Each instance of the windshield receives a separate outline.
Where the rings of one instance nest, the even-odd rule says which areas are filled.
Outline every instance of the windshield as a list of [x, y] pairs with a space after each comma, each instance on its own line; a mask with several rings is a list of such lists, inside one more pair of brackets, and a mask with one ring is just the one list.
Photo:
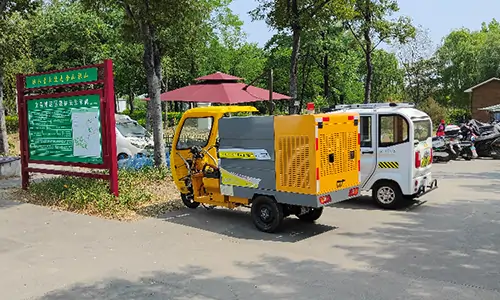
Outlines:
[[432, 136], [432, 132], [431, 123], [429, 119], [425, 120], [414, 121], [414, 139], [420, 141], [424, 141], [426, 140]]
[[195, 146], [205, 147], [208, 143], [212, 127], [213, 119], [212, 117], [191, 117], [185, 119], [181, 129], [176, 148], [180, 150], [188, 149]]
[[116, 127], [121, 134], [125, 137], [144, 137], [149, 136], [149, 135], [145, 128], [141, 126], [135, 122], [129, 121], [125, 122], [118, 122], [116, 123]]

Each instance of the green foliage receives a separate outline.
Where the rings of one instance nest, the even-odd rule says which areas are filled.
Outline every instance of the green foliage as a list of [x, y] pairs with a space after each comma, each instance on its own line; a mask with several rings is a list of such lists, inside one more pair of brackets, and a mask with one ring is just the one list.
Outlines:
[[323, 96], [319, 96], [319, 95], [315, 97], [313, 101], [316, 111], [320, 111], [321, 108], [324, 108], [329, 106], [327, 101]]
[[441, 120], [446, 119], [447, 115], [447, 113], [446, 108], [442, 106], [436, 101], [433, 98], [429, 98], [419, 104], [418, 108], [428, 114], [431, 119], [433, 124], [435, 125], [440, 124]]
[[6, 124], [8, 134], [17, 133], [19, 128], [18, 117], [16, 116], [6, 116]]
[[170, 177], [168, 170], [161, 168], [147, 168], [137, 171], [119, 171], [119, 187], [120, 197], [117, 198], [109, 193], [109, 183], [105, 181], [88, 178], [76, 177], [58, 177], [47, 179], [41, 182], [32, 183], [28, 192], [30, 197], [29, 201], [38, 204], [62, 208], [66, 210], [91, 214], [95, 214], [113, 218], [123, 219], [128, 217], [131, 213], [136, 212], [146, 205], [154, 203], [165, 203], [170, 201], [167, 195], [163, 194], [162, 184], [164, 187], [167, 181]]
[[463, 108], [459, 108], [449, 107], [451, 108], [447, 108], [446, 116], [445, 120], [447, 124], [457, 124], [471, 118], [470, 114], [468, 110]]
[[443, 44], [438, 50], [435, 57], [436, 61], [437, 84], [439, 87], [437, 98], [439, 102], [448, 105], [466, 109], [470, 106], [469, 95], [463, 92], [466, 89], [489, 79], [500, 75], [500, 54], [500, 44], [498, 41], [500, 38], [500, 25], [494, 18], [489, 24], [483, 23], [481, 30], [477, 31], [473, 31], [463, 28], [452, 32], [444, 38]]
[[[380, 50], [375, 50], [373, 54], [373, 63], [374, 71], [372, 84], [371, 97], [374, 102], [382, 102], [397, 101], [403, 98], [404, 71], [399, 67], [399, 63], [395, 54]], [[363, 64], [362, 68], [365, 69], [367, 65]]]

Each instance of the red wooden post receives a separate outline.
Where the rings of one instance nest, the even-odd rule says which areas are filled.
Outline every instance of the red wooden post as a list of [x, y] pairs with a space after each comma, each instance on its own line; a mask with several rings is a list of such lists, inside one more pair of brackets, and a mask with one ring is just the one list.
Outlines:
[[27, 145], [27, 114], [25, 98], [24, 91], [25, 79], [24, 75], [18, 74], [16, 82], [17, 93], [18, 111], [18, 120], [20, 144], [21, 176], [22, 184], [22, 188], [27, 190], [29, 183], [28, 160], [29, 156]]
[[110, 192], [116, 196], [119, 197], [118, 174], [116, 140], [115, 110], [115, 99], [114, 88], [113, 71], [112, 60], [105, 60], [104, 65], [104, 94], [106, 105], [106, 115], [107, 122], [106, 127], [108, 139], [108, 146], [107, 153], [109, 154], [108, 161], [110, 180]]

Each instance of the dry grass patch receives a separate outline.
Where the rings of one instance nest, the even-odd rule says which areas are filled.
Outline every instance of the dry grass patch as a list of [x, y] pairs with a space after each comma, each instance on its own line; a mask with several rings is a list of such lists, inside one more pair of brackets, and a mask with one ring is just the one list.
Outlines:
[[178, 192], [167, 169], [145, 168], [137, 171], [119, 170], [119, 183], [120, 197], [117, 198], [109, 194], [109, 184], [105, 181], [87, 178], [62, 176], [46, 179], [40, 182], [32, 183], [28, 191], [17, 191], [18, 197], [26, 202], [38, 205], [47, 206], [51, 208], [124, 221], [133, 220], [146, 216], [157, 216], [169, 211], [178, 209], [182, 207]]

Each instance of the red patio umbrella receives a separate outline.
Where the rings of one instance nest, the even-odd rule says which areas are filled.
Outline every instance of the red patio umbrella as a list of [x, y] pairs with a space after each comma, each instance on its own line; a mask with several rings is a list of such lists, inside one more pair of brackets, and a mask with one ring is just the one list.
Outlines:
[[[163, 93], [160, 97], [161, 101], [177, 101], [226, 104], [234, 104], [269, 100], [269, 91], [264, 89], [238, 82], [241, 78], [218, 72], [216, 73], [194, 79], [199, 82], [198, 83]], [[282, 100], [289, 99], [292, 97], [273, 92], [272, 100]]]

